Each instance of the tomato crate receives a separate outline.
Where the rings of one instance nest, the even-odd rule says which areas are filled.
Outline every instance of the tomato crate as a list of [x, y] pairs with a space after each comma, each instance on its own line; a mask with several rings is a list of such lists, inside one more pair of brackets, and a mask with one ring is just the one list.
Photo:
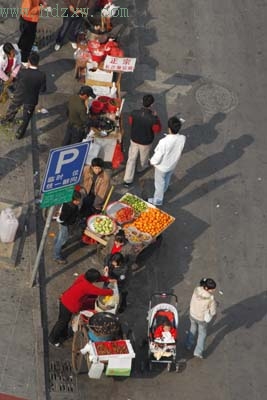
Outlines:
[[101, 361], [105, 361], [114, 358], [135, 358], [135, 354], [132, 346], [130, 341], [128, 340], [118, 340], [114, 341], [98, 342], [93, 342], [92, 345], [92, 351], [93, 355], [97, 356], [100, 362]]

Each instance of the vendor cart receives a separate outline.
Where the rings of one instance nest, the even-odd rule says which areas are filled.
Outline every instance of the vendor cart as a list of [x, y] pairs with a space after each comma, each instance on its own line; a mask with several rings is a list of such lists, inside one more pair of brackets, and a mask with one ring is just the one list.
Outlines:
[[[77, 318], [77, 329], [74, 334], [72, 345], [72, 368], [74, 373], [77, 374], [81, 373], [84, 358], [86, 360], [88, 371], [88, 376], [91, 378], [100, 378], [103, 371], [105, 370], [105, 374], [109, 376], [129, 376], [131, 372], [132, 360], [135, 356], [131, 341], [127, 339], [127, 335], [123, 331], [119, 319], [116, 315], [106, 312], [95, 313], [86, 311], [82, 311]], [[90, 337], [90, 327], [91, 321], [96, 317], [105, 317], [107, 321], [109, 318], [112, 328], [115, 326], [114, 332], [109, 333], [109, 336], [102, 339], [101, 341], [101, 337]]]
[[[114, 202], [109, 204], [106, 209], [106, 213], [117, 225], [123, 228], [130, 243], [132, 244], [135, 254], [138, 255], [142, 252], [149, 246], [154, 244], [160, 239], [162, 234], [175, 220], [175, 218], [135, 195], [127, 193], [117, 202]], [[131, 221], [124, 223], [121, 221], [118, 223], [115, 210], [113, 213], [111, 209], [116, 210], [116, 204], [126, 205], [134, 209], [134, 215]], [[93, 230], [91, 226], [87, 226], [84, 232], [85, 235], [93, 239], [104, 246], [107, 244], [109, 236], [99, 234]], [[149, 223], [149, 218], [151, 218], [151, 223]]]
[[74, 317], [72, 323], [72, 328], [74, 332], [72, 347], [72, 368], [74, 373], [78, 374], [81, 372], [84, 360], [86, 361], [88, 370], [88, 376], [91, 378], [100, 378], [104, 368], [106, 375], [129, 376], [131, 372], [132, 359], [136, 357], [130, 340], [131, 332], [123, 327], [116, 313], [120, 302], [117, 284], [115, 281], [112, 285], [114, 292], [114, 296], [106, 296], [106, 298], [98, 297], [96, 301], [94, 310], [84, 310]]

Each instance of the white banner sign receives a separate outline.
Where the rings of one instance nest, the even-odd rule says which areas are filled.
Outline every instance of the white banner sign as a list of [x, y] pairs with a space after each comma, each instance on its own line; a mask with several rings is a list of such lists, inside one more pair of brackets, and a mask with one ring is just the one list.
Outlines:
[[130, 58], [122, 57], [124, 58], [118, 57], [106, 56], [104, 63], [104, 69], [109, 71], [126, 72], [133, 72], [135, 67], [136, 59], [137, 58]]

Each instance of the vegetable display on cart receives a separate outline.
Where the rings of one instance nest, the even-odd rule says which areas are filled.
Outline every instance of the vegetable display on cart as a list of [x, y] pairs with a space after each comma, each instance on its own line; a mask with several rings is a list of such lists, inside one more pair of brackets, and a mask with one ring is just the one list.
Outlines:
[[158, 235], [170, 225], [174, 220], [174, 218], [168, 214], [156, 208], [149, 207], [146, 212], [142, 212], [138, 218], [128, 226], [132, 226], [136, 228], [142, 232], [148, 233], [154, 237]]
[[131, 206], [137, 214], [141, 213], [147, 210], [148, 206], [147, 203], [138, 197], [134, 195], [130, 194], [127, 194], [123, 196], [121, 200], [122, 201], [127, 204]]

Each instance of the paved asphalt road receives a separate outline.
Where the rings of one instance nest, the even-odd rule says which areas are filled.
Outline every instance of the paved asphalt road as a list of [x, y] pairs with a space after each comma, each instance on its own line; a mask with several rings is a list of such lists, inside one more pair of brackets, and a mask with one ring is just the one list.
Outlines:
[[187, 308], [194, 285], [203, 276], [215, 277], [223, 296], [218, 295], [219, 314], [211, 328], [207, 346], [207, 358], [202, 362], [190, 359], [184, 372], [179, 374], [156, 371], [153, 375], [136, 373], [133, 378], [122, 382], [113, 382], [109, 379], [88, 382], [87, 377], [79, 378], [79, 386], [82, 391], [87, 389], [90, 399], [138, 400], [162, 398], [236, 400], [264, 399], [266, 395], [265, 359], [267, 355], [266, 338], [267, 316], [267, 282], [265, 249], [266, 233], [266, 156], [266, 114], [264, 107], [266, 100], [266, 32], [267, 2], [263, 0], [249, 1], [188, 0], [163, 2], [155, 0], [151, 1], [135, 1], [130, 10], [132, 29], [131, 36], [139, 53], [136, 80], [131, 88], [133, 96], [149, 90], [157, 93], [157, 101], [162, 118], [166, 118], [166, 113], [180, 112], [186, 120], [187, 147], [178, 167], [175, 180], [167, 197], [168, 203], [164, 208], [177, 218], [176, 224], [165, 233], [162, 248], [150, 258], [146, 270], [137, 277], [131, 289], [136, 292], [135, 305], [129, 311], [137, 337], [141, 336], [146, 321], [140, 322], [140, 318], [145, 312], [144, 300], [150, 291], [165, 288], [173, 288], [179, 297], [180, 327], [182, 338], [187, 327]]
[[[89, 380], [86, 374], [70, 379], [70, 342], [61, 350], [48, 348], [47, 333], [57, 318], [57, 297], [72, 281], [74, 272], [82, 272], [90, 265], [95, 265], [95, 255], [88, 256], [88, 248], [77, 249], [69, 254], [69, 264], [64, 268], [53, 265], [51, 254], [52, 238], [48, 238], [45, 254], [41, 295], [45, 345], [46, 379], [50, 378], [51, 392], [46, 394], [49, 400], [65, 399], [142, 400], [167, 398], [190, 400], [197, 396], [198, 400], [263, 400], [267, 389], [264, 364], [267, 354], [266, 338], [267, 286], [264, 246], [266, 237], [265, 219], [266, 207], [265, 115], [266, 89], [266, 34], [267, 0], [227, 0], [184, 0], [164, 2], [156, 0], [126, 0], [124, 6], [129, 6], [128, 30], [124, 33], [123, 44], [127, 55], [136, 56], [138, 61], [134, 74], [123, 78], [123, 90], [127, 91], [125, 113], [137, 105], [143, 93], [151, 92], [155, 94], [157, 107], [165, 129], [168, 115], [179, 114], [186, 120], [183, 130], [187, 137], [186, 147], [166, 198], [165, 210], [176, 217], [176, 222], [164, 233], [162, 245], [144, 261], [145, 268], [133, 278], [129, 295], [129, 306], [124, 315], [136, 338], [137, 361], [131, 378], [119, 380], [104, 377], [99, 380]], [[173, 290], [179, 296], [180, 334], [177, 359], [187, 359], [185, 370], [179, 374], [156, 369], [151, 373], [141, 372], [140, 368], [145, 352], [139, 347], [146, 334], [146, 316], [149, 296], [154, 290]], [[38, 152], [34, 153], [34, 171], [39, 168], [42, 177], [49, 147], [59, 147], [64, 130], [65, 103], [69, 94], [78, 89], [73, 79], [73, 63], [68, 45], [56, 54], [49, 50], [41, 52], [43, 68], [47, 71], [49, 94], [43, 97], [44, 106], [50, 110], [47, 117], [38, 116]], [[188, 324], [188, 306], [194, 286], [204, 276], [214, 277], [223, 295], [217, 294], [219, 305], [218, 317], [211, 326], [207, 344], [206, 360], [193, 360], [190, 354], [184, 352], [182, 344]], [[150, 170], [135, 184], [134, 191], [140, 195], [143, 186], [147, 195], [153, 191], [153, 174]], [[123, 172], [113, 177], [115, 185], [122, 182]], [[114, 195], [120, 196], [124, 189], [118, 185]], [[50, 231], [57, 230], [53, 224]]]

